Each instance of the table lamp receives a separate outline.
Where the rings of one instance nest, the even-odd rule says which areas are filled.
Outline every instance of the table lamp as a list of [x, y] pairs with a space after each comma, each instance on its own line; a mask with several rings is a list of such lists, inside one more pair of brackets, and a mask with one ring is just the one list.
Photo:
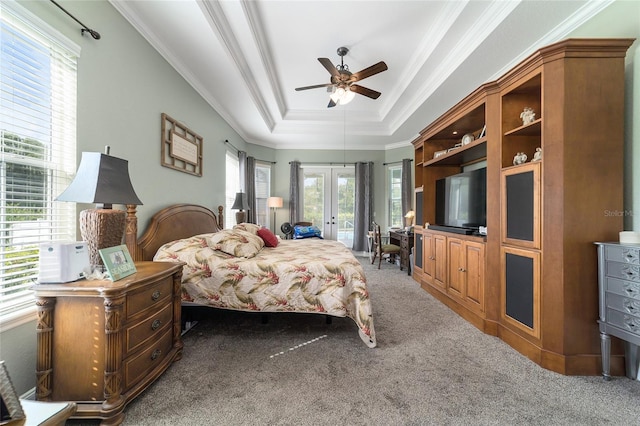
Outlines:
[[91, 265], [104, 265], [98, 251], [102, 249], [122, 244], [125, 229], [126, 211], [111, 208], [113, 204], [132, 205], [142, 205], [133, 188], [130, 180], [127, 161], [119, 158], [108, 155], [109, 147], [106, 154], [95, 152], [83, 152], [76, 176], [67, 189], [57, 197], [55, 201], [68, 201], [82, 203], [96, 203], [96, 209], [88, 209], [80, 212], [80, 229], [83, 240], [87, 243]]
[[236, 214], [236, 223], [238, 224], [246, 222], [246, 212], [243, 210], [248, 210], [249, 208], [246, 196], [243, 192], [237, 192], [236, 195], [235, 200], [231, 208], [231, 209], [236, 210], [240, 210]]
[[272, 208], [273, 214], [273, 228], [272, 228], [275, 234], [276, 224], [276, 209], [278, 208], [282, 208], [283, 206], [283, 198], [281, 197], [269, 197], [267, 200], [267, 207]]
[[406, 230], [410, 230], [408, 229], [413, 225], [413, 221], [415, 216], [415, 212], [413, 210], [409, 210], [405, 215], [405, 226]]

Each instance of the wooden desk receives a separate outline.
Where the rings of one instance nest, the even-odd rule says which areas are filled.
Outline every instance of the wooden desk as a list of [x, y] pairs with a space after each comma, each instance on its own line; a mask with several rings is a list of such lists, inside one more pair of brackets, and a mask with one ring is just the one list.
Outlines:
[[403, 267], [406, 267], [408, 275], [411, 275], [410, 258], [411, 249], [414, 245], [414, 233], [408, 233], [405, 231], [389, 231], [389, 243], [398, 245], [400, 248], [400, 270], [403, 270]]

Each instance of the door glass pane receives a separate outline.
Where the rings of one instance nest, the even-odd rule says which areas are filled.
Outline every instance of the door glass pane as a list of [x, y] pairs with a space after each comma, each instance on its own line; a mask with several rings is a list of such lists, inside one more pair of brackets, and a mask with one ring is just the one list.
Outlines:
[[354, 229], [354, 212], [355, 190], [355, 178], [352, 172], [338, 172], [337, 175], [337, 225], [337, 240], [342, 242], [349, 248], [353, 247]]
[[324, 189], [325, 181], [325, 177], [323, 173], [317, 173], [309, 171], [305, 171], [304, 176], [303, 207], [303, 211], [302, 220], [311, 222], [315, 225], [322, 229], [322, 224], [325, 222], [323, 217], [325, 193]]

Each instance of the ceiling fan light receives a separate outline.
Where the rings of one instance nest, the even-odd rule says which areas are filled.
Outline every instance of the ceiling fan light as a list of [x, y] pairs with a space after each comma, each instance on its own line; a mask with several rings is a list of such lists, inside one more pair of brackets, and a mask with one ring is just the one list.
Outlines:
[[355, 96], [355, 92], [351, 91], [349, 88], [339, 87], [330, 95], [331, 100], [337, 105], [345, 105], [353, 100]]
[[340, 104], [344, 105], [350, 102], [354, 99], [356, 93], [350, 90], [346, 90], [340, 101]]

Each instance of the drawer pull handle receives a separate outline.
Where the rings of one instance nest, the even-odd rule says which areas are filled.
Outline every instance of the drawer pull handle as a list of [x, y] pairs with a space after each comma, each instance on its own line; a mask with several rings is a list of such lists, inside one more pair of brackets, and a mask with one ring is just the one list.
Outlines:
[[624, 318], [624, 323], [628, 330], [632, 331], [633, 332], [637, 332], [638, 330], [638, 326], [640, 325], [640, 321], [636, 318], [630, 317], [625, 315]]
[[636, 298], [640, 293], [640, 286], [632, 284], [633, 283], [625, 283], [624, 286], [624, 290], [627, 294], [628, 296]]
[[151, 360], [156, 360], [162, 353], [163, 352], [159, 349], [155, 349], [151, 355]]
[[151, 297], [153, 301], [157, 301], [160, 297], [161, 296], [161, 292], [159, 290], [155, 290], [157, 291], [154, 291]]
[[628, 312], [632, 314], [636, 314], [640, 309], [640, 302], [636, 301], [628, 300], [624, 300], [623, 304], [625, 308]]
[[154, 331], [158, 329], [162, 325], [162, 321], [159, 319], [155, 319], [157, 320], [154, 320], [151, 326], [152, 330]]

